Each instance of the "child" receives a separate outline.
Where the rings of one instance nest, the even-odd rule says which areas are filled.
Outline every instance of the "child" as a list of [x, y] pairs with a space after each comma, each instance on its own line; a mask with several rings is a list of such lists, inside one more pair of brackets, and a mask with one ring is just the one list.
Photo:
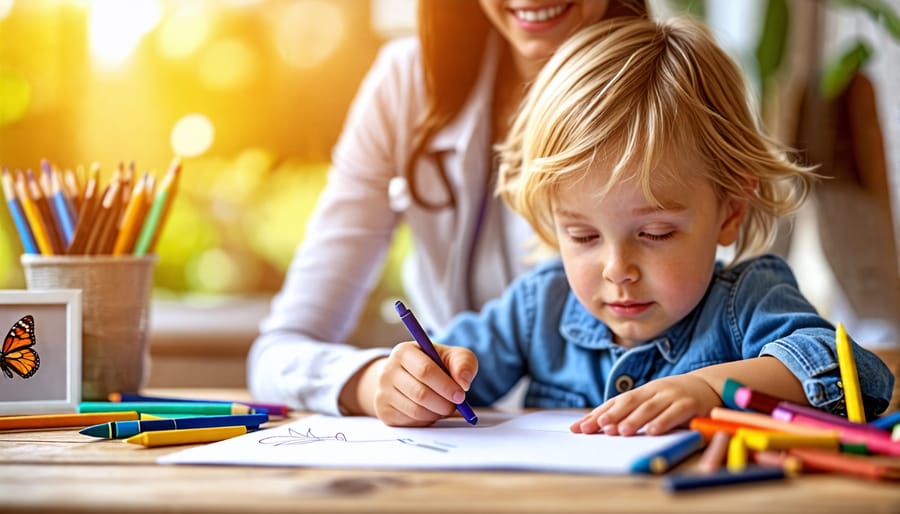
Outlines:
[[[453, 377], [447, 376], [413, 343], [403, 343], [346, 384], [364, 410], [391, 425], [426, 425], [452, 413], [464, 397], [473, 405], [492, 405], [522, 377], [530, 377], [525, 407], [597, 407], [569, 428], [574, 432], [631, 435], [641, 429], [659, 435], [721, 405], [722, 382], [729, 377], [763, 392], [838, 413], [845, 410], [832, 328], [803, 297], [786, 262], [773, 255], [751, 257], [770, 244], [778, 217], [798, 209], [815, 178], [811, 170], [792, 164], [756, 126], [740, 71], [699, 23], [682, 18], [663, 22], [631, 19], [607, 22], [581, 31], [563, 45], [536, 78], [502, 151], [499, 189], [505, 201], [530, 222], [543, 242], [558, 251], [561, 259], [541, 265], [478, 313], [458, 315], [435, 345]], [[894, 377], [875, 355], [854, 345], [865, 409], [870, 416], [886, 409]], [[733, 263], [715, 262], [718, 245], [736, 249]]]

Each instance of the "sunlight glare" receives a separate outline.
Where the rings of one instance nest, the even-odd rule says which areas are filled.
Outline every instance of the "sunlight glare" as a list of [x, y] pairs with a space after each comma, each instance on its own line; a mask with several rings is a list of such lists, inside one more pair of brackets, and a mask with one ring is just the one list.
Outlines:
[[22, 75], [9, 70], [0, 70], [0, 105], [0, 127], [13, 124], [23, 118], [27, 112], [31, 102], [31, 87], [26, 78]]
[[207, 116], [197, 113], [184, 116], [177, 121], [172, 131], [170, 141], [174, 153], [186, 157], [192, 157], [200, 155], [206, 152], [213, 143], [215, 130], [212, 123]]
[[12, 9], [15, 0], [0, 0], [0, 21], [7, 17]]
[[159, 0], [132, 0], [125, 2], [118, 0], [95, 0], [90, 4], [89, 27], [89, 43], [91, 54], [101, 67], [113, 68], [123, 63], [139, 44], [144, 35], [155, 27], [162, 15], [162, 8]]

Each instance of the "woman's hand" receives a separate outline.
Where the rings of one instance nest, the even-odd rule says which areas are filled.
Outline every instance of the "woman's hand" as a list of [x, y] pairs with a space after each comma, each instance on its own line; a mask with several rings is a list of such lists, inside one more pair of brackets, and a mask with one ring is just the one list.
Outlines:
[[427, 426], [456, 412], [456, 404], [461, 403], [477, 371], [477, 357], [469, 349], [434, 344], [435, 349], [452, 375], [452, 379], [413, 342], [405, 342], [397, 345], [383, 362], [373, 368], [377, 374], [374, 390], [374, 414], [386, 424], [394, 426]]
[[660, 435], [688, 422], [692, 418], [698, 416], [707, 416], [714, 407], [721, 406], [721, 399], [716, 390], [705, 379], [692, 374], [683, 374], [654, 380], [638, 388], [621, 394], [609, 400], [569, 427], [572, 432], [588, 434], [602, 432], [608, 435], [635, 435], [642, 427], [648, 435]]

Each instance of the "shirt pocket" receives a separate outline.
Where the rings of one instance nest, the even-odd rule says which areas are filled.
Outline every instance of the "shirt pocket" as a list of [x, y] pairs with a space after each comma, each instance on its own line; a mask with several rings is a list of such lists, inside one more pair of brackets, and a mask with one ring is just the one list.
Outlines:
[[532, 380], [528, 388], [524, 403], [526, 408], [584, 408], [589, 407], [587, 396], [580, 393], [568, 390], [552, 385]]

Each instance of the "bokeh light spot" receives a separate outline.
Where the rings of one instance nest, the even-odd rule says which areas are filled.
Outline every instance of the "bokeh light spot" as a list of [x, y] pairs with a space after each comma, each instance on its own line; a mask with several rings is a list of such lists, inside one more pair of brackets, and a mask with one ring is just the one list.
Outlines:
[[177, 122], [172, 130], [170, 142], [174, 153], [186, 157], [192, 157], [200, 155], [207, 151], [210, 147], [214, 138], [214, 127], [211, 121], [204, 115], [195, 113], [195, 114], [186, 115]]
[[7, 70], [0, 70], [0, 126], [9, 125], [18, 121], [25, 115], [31, 102], [31, 87], [25, 77], [15, 72]]
[[300, 68], [311, 68], [321, 63], [335, 51], [343, 39], [346, 28], [344, 16], [339, 7], [323, 0], [304, 0], [292, 3], [278, 16], [274, 33], [275, 43], [283, 60], [289, 65]]
[[210, 33], [210, 19], [213, 15], [196, 4], [179, 6], [172, 14], [168, 16], [158, 32], [157, 41], [158, 49], [163, 56], [172, 59], [179, 59], [187, 57], [195, 53], [202, 45]]
[[213, 43], [203, 54], [201, 58], [198, 73], [205, 84], [213, 89], [225, 90], [236, 89], [247, 84], [255, 73], [256, 67], [256, 57], [243, 41], [236, 39], [225, 39]]

